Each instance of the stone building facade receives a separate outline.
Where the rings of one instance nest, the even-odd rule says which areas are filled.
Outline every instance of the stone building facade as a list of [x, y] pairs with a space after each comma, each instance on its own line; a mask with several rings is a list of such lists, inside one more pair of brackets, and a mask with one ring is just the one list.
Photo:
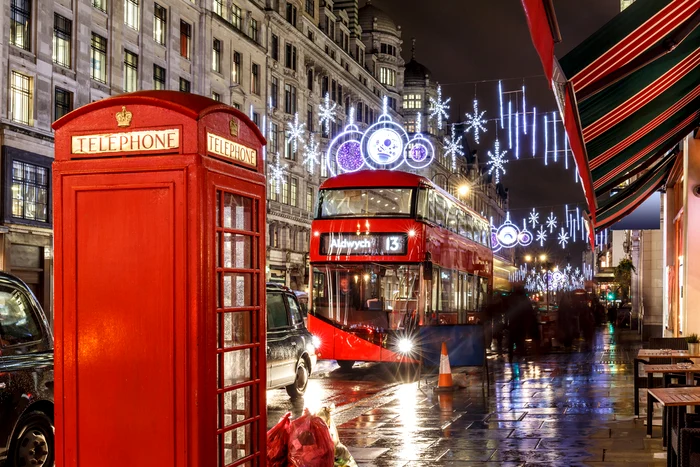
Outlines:
[[[111, 95], [145, 89], [168, 89], [201, 94], [242, 109], [260, 126], [267, 138], [266, 164], [283, 166], [286, 173], [278, 185], [271, 179], [268, 194], [268, 279], [299, 289], [305, 289], [311, 219], [319, 186], [331, 169], [324, 159], [312, 169], [304, 163], [304, 149], [287, 138], [288, 124], [296, 118], [305, 125], [307, 140], [318, 142], [321, 154], [347, 122], [352, 108], [361, 131], [377, 120], [382, 110], [382, 97], [387, 96], [390, 115], [399, 121], [416, 109], [405, 109], [405, 73], [411, 72], [410, 92], [423, 92], [424, 129], [431, 135], [441, 161], [424, 174], [453, 192], [469, 173], [466, 160], [460, 159], [456, 175], [443, 159], [441, 142], [444, 136], [427, 118], [429, 97], [435, 95], [436, 85], [432, 79], [418, 79], [402, 60], [402, 31], [387, 14], [369, 3], [360, 9], [358, 0], [57, 0], [51, 3], [34, 0], [2, 0], [4, 14], [0, 16], [0, 80], [7, 84], [0, 89], [0, 136], [3, 210], [0, 225], [0, 268], [19, 275], [30, 285], [50, 315], [51, 311], [52, 256], [51, 165], [53, 154], [52, 122], [75, 108]], [[319, 108], [327, 94], [336, 111], [336, 120], [326, 131], [319, 123]]]

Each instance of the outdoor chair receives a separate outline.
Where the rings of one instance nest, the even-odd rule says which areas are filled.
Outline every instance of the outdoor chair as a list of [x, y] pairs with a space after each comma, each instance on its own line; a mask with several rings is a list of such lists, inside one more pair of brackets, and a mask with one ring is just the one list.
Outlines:
[[[686, 414], [685, 419], [685, 427], [680, 427], [677, 431], [674, 426], [674, 443], [673, 447], [678, 450], [680, 461], [680, 467], [700, 467], [700, 414]], [[680, 432], [680, 437], [676, 436], [678, 431]]]

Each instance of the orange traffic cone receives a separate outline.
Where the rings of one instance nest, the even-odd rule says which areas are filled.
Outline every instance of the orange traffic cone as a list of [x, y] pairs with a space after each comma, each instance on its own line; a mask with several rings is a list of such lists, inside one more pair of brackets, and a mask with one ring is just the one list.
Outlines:
[[443, 341], [441, 352], [439, 370], [438, 385], [434, 390], [438, 392], [443, 391], [453, 391], [453, 383], [451, 370], [446, 343]]

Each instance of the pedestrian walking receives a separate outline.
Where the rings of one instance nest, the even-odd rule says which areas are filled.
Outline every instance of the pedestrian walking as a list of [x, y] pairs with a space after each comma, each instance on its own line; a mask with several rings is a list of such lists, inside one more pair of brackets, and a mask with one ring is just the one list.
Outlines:
[[509, 344], [509, 355], [513, 355], [514, 349], [519, 355], [525, 352], [525, 340], [532, 321], [533, 311], [531, 302], [525, 291], [524, 287], [519, 285], [514, 290], [508, 301], [508, 325], [510, 341]]

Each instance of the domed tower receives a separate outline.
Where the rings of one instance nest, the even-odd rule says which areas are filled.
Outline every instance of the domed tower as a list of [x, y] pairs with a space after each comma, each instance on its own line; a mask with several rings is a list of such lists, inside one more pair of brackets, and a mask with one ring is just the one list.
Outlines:
[[392, 18], [382, 10], [373, 5], [371, 0], [368, 0], [365, 6], [359, 9], [358, 21], [362, 31], [362, 41], [365, 45], [366, 51], [366, 66], [384, 86], [385, 90], [376, 90], [375, 93], [386, 94], [389, 98], [389, 105], [396, 111], [400, 110], [401, 102], [399, 101], [403, 86], [403, 79], [404, 61], [401, 55], [401, 27], [396, 25]]

